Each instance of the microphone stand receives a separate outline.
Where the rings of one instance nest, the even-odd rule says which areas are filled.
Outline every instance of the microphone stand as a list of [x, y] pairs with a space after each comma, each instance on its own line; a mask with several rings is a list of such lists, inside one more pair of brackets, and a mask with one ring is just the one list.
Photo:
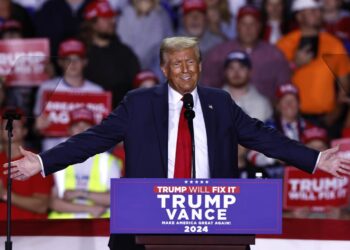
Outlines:
[[193, 107], [189, 108], [185, 107], [186, 108], [185, 113], [185, 118], [187, 119], [190, 132], [191, 136], [192, 148], [192, 160], [191, 158], [192, 164], [192, 178], [195, 179], [196, 177], [196, 173], [195, 156], [195, 142], [194, 137], [193, 120], [194, 116], [195, 118], [195, 113], [192, 108]]
[[[10, 172], [11, 168], [12, 148], [11, 149], [12, 144], [13, 128], [13, 121], [15, 120], [19, 120], [22, 116], [16, 112], [17, 111], [11, 109], [11, 110], [6, 111], [2, 118], [7, 120], [6, 128], [5, 128], [8, 132], [8, 169]], [[11, 231], [11, 214], [12, 198], [11, 193], [12, 195], [12, 180], [10, 176], [10, 174], [8, 174], [7, 179], [7, 238], [5, 244], [5, 250], [12, 250]]]

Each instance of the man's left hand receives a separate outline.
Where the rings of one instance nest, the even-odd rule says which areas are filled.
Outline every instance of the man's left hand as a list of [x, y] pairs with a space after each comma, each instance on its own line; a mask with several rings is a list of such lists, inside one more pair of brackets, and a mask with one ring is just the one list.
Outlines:
[[339, 146], [338, 146], [321, 152], [320, 158], [318, 163], [315, 167], [319, 169], [329, 173], [334, 176], [341, 178], [346, 175], [350, 176], [350, 159], [341, 158], [338, 154], [339, 150]]

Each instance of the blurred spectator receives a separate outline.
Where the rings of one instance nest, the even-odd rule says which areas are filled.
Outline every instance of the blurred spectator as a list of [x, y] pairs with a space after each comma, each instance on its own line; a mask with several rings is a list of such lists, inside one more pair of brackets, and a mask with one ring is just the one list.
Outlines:
[[51, 53], [52, 56], [57, 56], [58, 48], [60, 43], [64, 40], [69, 38], [74, 37], [78, 34], [81, 23], [83, 20], [83, 11], [85, 7], [91, 0], [49, 0], [35, 13], [34, 19], [37, 35], [39, 37], [46, 37], [50, 39]]
[[213, 33], [218, 35], [225, 39], [232, 39], [236, 37], [236, 20], [232, 15], [229, 10], [228, 0], [205, 0], [207, 4], [208, 8], [207, 13], [209, 30]]
[[[336, 38], [328, 33], [321, 31], [322, 22], [321, 15], [320, 4], [314, 0], [297, 0], [293, 2], [292, 10], [295, 12], [296, 20], [298, 21], [300, 29], [289, 33], [280, 40], [277, 45], [283, 52], [289, 61], [292, 69], [294, 69], [293, 80], [300, 92], [301, 111], [316, 123], [322, 123], [327, 113], [328, 124], [332, 124], [336, 119], [339, 113], [340, 104], [335, 110], [336, 98], [337, 94], [335, 90], [335, 77], [337, 77], [343, 88], [348, 88], [348, 74], [350, 70], [350, 64], [337, 55], [346, 55], [346, 52], [341, 42]], [[325, 58], [326, 54], [332, 58]]]
[[261, 27], [260, 11], [255, 8], [250, 6], [245, 6], [240, 9], [237, 19], [237, 27], [238, 35], [237, 39], [226, 42], [215, 47], [204, 56], [203, 67], [202, 82], [206, 85], [217, 87], [221, 87], [223, 82], [224, 61], [227, 55], [232, 51], [244, 51], [249, 54], [253, 67], [251, 81], [260, 93], [271, 99], [274, 97], [275, 88], [282, 83], [289, 81], [290, 75], [290, 71], [289, 66], [282, 53], [272, 45], [261, 40], [259, 38]]
[[131, 0], [131, 5], [124, 8], [119, 18], [117, 28], [117, 32], [122, 42], [128, 45], [134, 52], [137, 56], [143, 69], [150, 68], [153, 64], [153, 60], [158, 54], [158, 48], [163, 38], [173, 35], [173, 30], [170, 18], [166, 11], [159, 5], [159, 0]]
[[[61, 43], [58, 51], [59, 57], [58, 63], [64, 73], [62, 77], [59, 77], [49, 80], [41, 85], [37, 93], [36, 104], [35, 103], [34, 113], [37, 117], [35, 126], [38, 132], [42, 133], [50, 124], [48, 117], [41, 115], [43, 107], [43, 99], [44, 93], [48, 91], [84, 93], [94, 92], [94, 93], [104, 91], [101, 87], [94, 83], [89, 81], [84, 78], [83, 71], [87, 64], [86, 51], [84, 44], [78, 40], [72, 39], [68, 39]], [[42, 142], [42, 149], [45, 150], [50, 149], [66, 139], [65, 137], [45, 137]]]
[[[49, 215], [50, 219], [90, 218], [109, 217], [110, 195], [110, 178], [120, 178], [120, 167], [116, 159], [110, 153], [101, 153], [92, 157], [81, 163], [69, 166], [65, 169], [54, 174], [55, 182], [55, 186], [52, 194], [51, 207], [52, 211]], [[80, 108], [70, 111], [70, 121], [69, 134], [72, 136], [83, 132], [95, 124], [94, 115], [92, 111], [86, 108]]]
[[116, 35], [115, 30], [116, 30], [115, 23], [116, 25], [115, 13], [108, 4], [108, 2], [95, 0], [88, 5], [85, 10], [85, 17], [84, 28], [81, 35], [83, 40], [88, 44], [88, 51], [87, 55], [88, 59], [88, 64], [85, 70], [87, 79], [97, 83], [106, 90], [112, 92], [113, 100], [113, 107], [117, 106], [124, 96], [132, 87], [132, 82], [135, 76], [140, 70], [139, 62], [132, 50], [121, 42]]
[[343, 0], [322, 0], [323, 4], [322, 8], [323, 12], [323, 19], [326, 31], [336, 36], [341, 40], [342, 40], [344, 45], [350, 54], [350, 12], [341, 9], [342, 4]]
[[[12, 180], [12, 219], [18, 220], [19, 219], [43, 219], [47, 218], [47, 213], [49, 202], [49, 198], [53, 184], [53, 180], [51, 176], [47, 176], [44, 180], [40, 174], [38, 174], [25, 181]], [[25, 125], [25, 120], [22, 116], [22, 120], [15, 120], [13, 123], [12, 152], [12, 161], [23, 157], [20, 147], [24, 147], [24, 139], [28, 131]], [[3, 171], [0, 171], [0, 220], [6, 220], [7, 208], [6, 204], [7, 196], [7, 175], [3, 175]], [[7, 120], [1, 120], [0, 129], [1, 127], [1, 139], [6, 146], [3, 147], [3, 151], [0, 154], [0, 165], [7, 163], [8, 149], [7, 145], [8, 141], [8, 136], [5, 128]]]
[[157, 77], [152, 71], [147, 70], [139, 72], [137, 75], [136, 75], [134, 80], [133, 83], [134, 88], [149, 88], [154, 86], [158, 84], [159, 83], [159, 79]]
[[18, 39], [23, 38], [23, 29], [22, 24], [18, 21], [13, 19], [9, 19], [9, 20], [4, 21], [2, 25], [1, 26], [1, 39], [5, 39], [3, 40], [10, 39]]
[[0, 3], [0, 24], [9, 19], [16, 20], [20, 22], [23, 28], [23, 36], [27, 38], [28, 37], [32, 37], [35, 35], [34, 26], [32, 22], [31, 18], [25, 9], [16, 3], [15, 3], [10, 0], [1, 0]]
[[183, 36], [188, 36], [197, 37], [199, 40], [199, 45], [202, 56], [210, 49], [214, 46], [222, 42], [223, 42], [223, 38], [219, 35], [215, 34], [208, 30], [208, 24], [206, 16], [207, 7], [204, 0], [184, 0], [182, 7], [183, 18], [182, 19], [183, 24], [183, 28], [179, 30], [178, 35]]
[[[6, 98], [5, 103], [6, 106], [12, 106], [21, 108], [25, 113], [27, 115], [32, 115], [32, 111], [34, 102], [35, 92], [36, 88], [28, 87], [17, 86], [13, 87], [5, 87], [5, 94]], [[9, 19], [4, 21], [0, 29], [0, 35], [3, 40], [18, 39], [22, 39], [24, 34], [23, 33], [23, 27], [22, 23], [17, 20], [13, 19]]]
[[[267, 121], [266, 125], [274, 128], [280, 131], [286, 136], [291, 139], [298, 141], [302, 141], [303, 137], [304, 130], [311, 126], [311, 124], [307, 122], [300, 116], [299, 109], [299, 94], [298, 90], [294, 85], [290, 84], [283, 84], [277, 88], [276, 92], [276, 113], [273, 118]], [[262, 167], [269, 178], [283, 178], [284, 172], [284, 163], [281, 162], [275, 159], [270, 158], [258, 152], [254, 151], [250, 151], [248, 154], [248, 160], [254, 165], [258, 167]]]
[[264, 40], [269, 42], [274, 45], [281, 37], [283, 35], [287, 33], [289, 28], [288, 17], [287, 12], [287, 8], [286, 4], [284, 0], [264, 0], [263, 2], [262, 11], [263, 29], [262, 31]]
[[245, 52], [231, 52], [227, 57], [224, 65], [225, 71], [225, 84], [223, 88], [225, 90], [230, 94], [232, 98], [236, 103], [239, 106], [250, 116], [258, 119], [262, 121], [266, 120], [272, 116], [272, 110], [270, 102], [256, 90], [256, 89], [250, 82], [250, 78], [252, 67], [252, 65], [248, 55]]
[[303, 139], [303, 143], [308, 147], [319, 151], [323, 151], [329, 148], [329, 139], [327, 133], [328, 132], [324, 129], [319, 127], [314, 126], [309, 128], [304, 131], [302, 139]]

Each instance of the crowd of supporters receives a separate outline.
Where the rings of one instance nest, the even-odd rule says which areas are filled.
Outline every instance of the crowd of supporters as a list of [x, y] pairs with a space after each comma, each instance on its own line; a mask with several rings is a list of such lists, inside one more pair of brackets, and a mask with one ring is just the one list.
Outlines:
[[[350, 1], [332, 0], [101, 0], [0, 0], [0, 40], [42, 38], [48, 38], [50, 46], [50, 58], [46, 73], [51, 77], [36, 87], [13, 87], [6, 84], [6, 78], [1, 77], [0, 102], [3, 110], [10, 106], [21, 109], [25, 117], [36, 117], [16, 121], [13, 142], [13, 159], [22, 156], [19, 146], [30, 148], [35, 152], [50, 149], [67, 137], [47, 136], [45, 132], [51, 121], [42, 113], [43, 92], [47, 90], [86, 93], [96, 93], [110, 90], [112, 94], [112, 108], [116, 107], [128, 90], [136, 88], [146, 88], [165, 83], [159, 65], [159, 46], [163, 38], [176, 35], [198, 37], [202, 60], [202, 75], [199, 85], [221, 88], [229, 93], [234, 101], [250, 116], [261, 120], [290, 138], [301, 142], [310, 147], [320, 150], [328, 148], [333, 139], [350, 137], [349, 81], [350, 65]], [[43, 178], [36, 176], [23, 183], [15, 182], [13, 192], [14, 218], [45, 218], [50, 210], [49, 218], [78, 218], [108, 216], [109, 196], [109, 178], [123, 176], [123, 145], [118, 145], [107, 153], [100, 154], [79, 165], [84, 167], [72, 166], [52, 177]], [[254, 178], [256, 172], [262, 172], [266, 178], [284, 178], [284, 163], [239, 146], [239, 164], [241, 178]], [[76, 109], [70, 111], [69, 136], [81, 132], [94, 124], [92, 111], [87, 109]], [[7, 137], [5, 131], [1, 137], [1, 164], [7, 160]], [[0, 173], [0, 200], [6, 201], [6, 178]], [[5, 203], [0, 201], [0, 219], [4, 219]], [[339, 218], [349, 216], [347, 209], [336, 214]], [[3, 120], [1, 126], [3, 132], [6, 124]]]

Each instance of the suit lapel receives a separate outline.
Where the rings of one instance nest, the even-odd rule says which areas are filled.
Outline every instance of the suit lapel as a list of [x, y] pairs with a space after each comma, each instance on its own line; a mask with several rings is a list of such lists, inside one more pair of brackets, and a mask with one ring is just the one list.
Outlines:
[[214, 164], [215, 144], [214, 146], [215, 136], [215, 108], [211, 102], [210, 97], [202, 87], [198, 86], [197, 85], [197, 89], [200, 100], [201, 105], [206, 128], [207, 138], [207, 144], [209, 161], [210, 175], [213, 176]]
[[168, 83], [164, 83], [159, 86], [155, 88], [154, 97], [152, 101], [153, 114], [155, 122], [161, 154], [165, 176], [167, 176], [168, 168], [168, 108], [169, 110], [168, 103]]

